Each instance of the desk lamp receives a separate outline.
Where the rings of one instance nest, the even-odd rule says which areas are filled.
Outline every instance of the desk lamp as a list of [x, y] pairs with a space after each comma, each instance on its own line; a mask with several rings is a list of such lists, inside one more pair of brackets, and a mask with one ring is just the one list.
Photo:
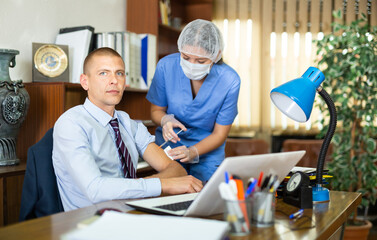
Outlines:
[[324, 162], [327, 151], [336, 128], [337, 118], [335, 105], [329, 95], [320, 85], [325, 79], [324, 74], [318, 69], [314, 67], [309, 67], [301, 77], [290, 81], [280, 86], [273, 89], [270, 94], [271, 99], [277, 108], [286, 115], [297, 122], [305, 122], [309, 119], [312, 109], [316, 90], [322, 97], [328, 106], [330, 114], [330, 118], [329, 127], [320, 150], [317, 164], [316, 175], [316, 186], [313, 187], [313, 203], [324, 202], [329, 201], [329, 190], [323, 187], [322, 186]]

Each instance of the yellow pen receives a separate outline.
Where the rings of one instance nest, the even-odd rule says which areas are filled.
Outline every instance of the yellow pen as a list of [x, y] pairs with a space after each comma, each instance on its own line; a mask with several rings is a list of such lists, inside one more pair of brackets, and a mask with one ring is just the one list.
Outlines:
[[280, 182], [277, 178], [271, 187], [269, 192], [271, 193], [275, 191], [276, 191], [276, 190], [278, 187], [280, 183]]

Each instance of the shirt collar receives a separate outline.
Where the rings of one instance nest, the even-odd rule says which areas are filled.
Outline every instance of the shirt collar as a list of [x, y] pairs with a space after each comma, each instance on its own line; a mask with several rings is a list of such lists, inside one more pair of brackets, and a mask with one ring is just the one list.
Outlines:
[[[94, 104], [87, 98], [86, 99], [83, 106], [96, 120], [104, 126], [106, 126], [112, 118], [110, 115]], [[117, 112], [115, 109], [114, 114], [114, 118], [117, 118]]]

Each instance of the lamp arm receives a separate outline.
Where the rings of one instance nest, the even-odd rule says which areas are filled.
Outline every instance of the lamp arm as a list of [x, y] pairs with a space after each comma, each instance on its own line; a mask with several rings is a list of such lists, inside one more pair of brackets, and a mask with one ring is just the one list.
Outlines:
[[318, 94], [319, 93], [326, 103], [329, 109], [330, 117], [329, 127], [326, 134], [322, 145], [320, 151], [317, 164], [316, 177], [317, 186], [318, 185], [322, 185], [323, 171], [325, 160], [326, 154], [332, 138], [335, 132], [336, 127], [337, 123], [337, 115], [335, 106], [330, 96], [325, 90], [320, 87], [320, 88], [317, 89]]

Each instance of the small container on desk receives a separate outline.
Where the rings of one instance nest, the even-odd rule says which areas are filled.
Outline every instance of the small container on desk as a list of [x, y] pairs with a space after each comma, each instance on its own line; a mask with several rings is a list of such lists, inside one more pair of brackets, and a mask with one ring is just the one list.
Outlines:
[[225, 200], [224, 213], [224, 220], [229, 223], [229, 231], [230, 235], [242, 236], [250, 234], [251, 230], [250, 221], [251, 223], [252, 209], [252, 198], [248, 198], [244, 200]]
[[270, 192], [260, 191], [262, 192], [257, 192], [253, 193], [252, 198], [252, 225], [258, 227], [270, 227], [274, 225], [275, 211], [275, 192]]

